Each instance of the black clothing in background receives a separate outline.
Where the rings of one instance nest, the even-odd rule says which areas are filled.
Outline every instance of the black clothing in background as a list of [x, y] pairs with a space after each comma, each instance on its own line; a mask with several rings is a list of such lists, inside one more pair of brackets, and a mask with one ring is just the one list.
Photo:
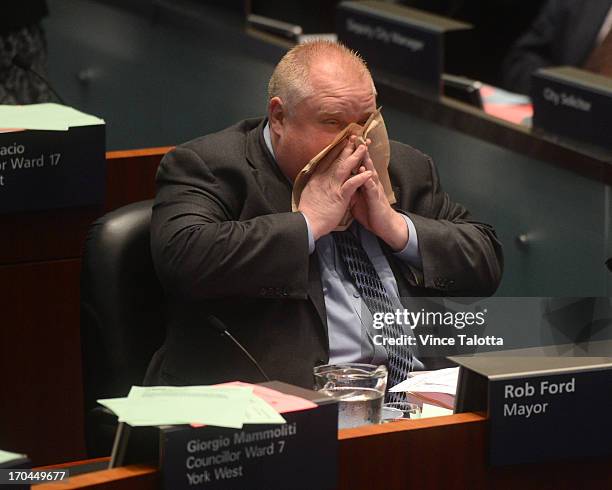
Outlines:
[[0, 19], [0, 35], [4, 35], [12, 31], [16, 31], [24, 27], [39, 23], [44, 17], [48, 15], [48, 10], [46, 0], [24, 0], [12, 1], [3, 1], [1, 7], [2, 11]]
[[518, 39], [507, 56], [503, 65], [504, 87], [512, 91], [529, 94], [531, 75], [537, 69], [548, 66], [570, 65], [578, 67], [582, 66], [594, 48], [598, 34], [612, 4], [612, 0], [549, 0], [545, 5], [530, 29]]
[[464, 33], [450, 44], [446, 44], [446, 53], [445, 72], [466, 76], [495, 85], [501, 85], [501, 63], [510, 46], [530, 25], [538, 13], [544, 0], [399, 0], [401, 4], [472, 24], [474, 28]]
[[45, 82], [28, 70], [15, 66], [14, 60], [17, 55], [28, 64], [36, 73], [46, 78], [47, 47], [44, 30], [40, 21], [48, 14], [46, 0], [3, 1], [1, 8], [0, 27], [0, 104], [28, 104], [52, 101], [54, 98]]

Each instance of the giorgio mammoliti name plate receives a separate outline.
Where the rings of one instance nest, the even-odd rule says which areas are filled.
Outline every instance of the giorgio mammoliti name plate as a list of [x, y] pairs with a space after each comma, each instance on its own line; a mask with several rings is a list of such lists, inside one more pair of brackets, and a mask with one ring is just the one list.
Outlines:
[[284, 490], [290, 488], [294, 490], [331, 489], [337, 488], [337, 428], [338, 412], [336, 403], [327, 403], [311, 409], [283, 414], [288, 423], [279, 425], [245, 425], [242, 430], [213, 427], [194, 428], [183, 426], [161, 428], [161, 452], [160, 464], [164, 490], [224, 489], [257, 490]]

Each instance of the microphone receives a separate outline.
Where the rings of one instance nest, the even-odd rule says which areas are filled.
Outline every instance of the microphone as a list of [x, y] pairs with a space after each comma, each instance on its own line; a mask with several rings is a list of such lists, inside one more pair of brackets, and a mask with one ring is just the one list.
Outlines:
[[223, 322], [213, 315], [208, 315], [206, 318], [208, 325], [217, 331], [221, 334], [229, 338], [246, 356], [250, 361], [255, 366], [266, 381], [271, 381], [265, 372], [259, 364], [247, 350], [238, 340], [234, 338], [228, 330]]
[[21, 54], [17, 53], [12, 60], [13, 65], [23, 70], [31, 73], [34, 75], [46, 85], [56, 98], [62, 105], [66, 105], [64, 101], [54, 89], [49, 81], [32, 68], [32, 64], [31, 61]]

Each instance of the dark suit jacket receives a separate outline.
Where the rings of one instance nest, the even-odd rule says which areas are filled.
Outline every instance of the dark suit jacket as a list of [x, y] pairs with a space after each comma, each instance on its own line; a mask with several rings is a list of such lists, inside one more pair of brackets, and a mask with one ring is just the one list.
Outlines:
[[[151, 234], [153, 257], [157, 272], [168, 298], [167, 340], [149, 370], [146, 383], [195, 384], [237, 379], [261, 381], [257, 371], [229, 341], [207, 326], [206, 315], [214, 314], [227, 324], [231, 332], [254, 356], [271, 378], [312, 388], [312, 368], [329, 360], [325, 307], [316, 252], [309, 257], [306, 222], [301, 214], [291, 212], [291, 187], [275, 163], [263, 140], [263, 119], [244, 121], [221, 132], [203, 137], [177, 147], [163, 159], [157, 174], [158, 189], [153, 211]], [[390, 173], [400, 208], [406, 210], [416, 226], [423, 263], [423, 272], [414, 271], [398, 263], [384, 247], [398, 282], [400, 295], [489, 295], [496, 289], [501, 275], [501, 248], [490, 226], [472, 221], [467, 211], [441, 191], [434, 166], [428, 157], [405, 145], [392, 142]]]
[[538, 69], [549, 66], [569, 65], [579, 67], [583, 65], [594, 48], [599, 31], [612, 4], [612, 0], [549, 0], [544, 6], [530, 29], [518, 39], [509, 52], [503, 64], [504, 80], [505, 87], [515, 92], [529, 94], [531, 74]]

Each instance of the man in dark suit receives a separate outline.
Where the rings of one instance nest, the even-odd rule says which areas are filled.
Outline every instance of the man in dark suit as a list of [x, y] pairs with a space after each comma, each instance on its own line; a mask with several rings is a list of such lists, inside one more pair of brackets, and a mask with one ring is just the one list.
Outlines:
[[538, 69], [549, 66], [569, 65], [579, 67], [585, 66], [591, 54], [609, 33], [612, 13], [612, 0], [549, 0], [544, 6], [530, 29], [517, 40], [507, 55], [502, 68], [505, 88], [517, 92], [529, 94], [531, 74]]
[[294, 47], [277, 65], [269, 85], [268, 118], [243, 121], [223, 131], [181, 145], [164, 157], [157, 175], [158, 190], [154, 206], [151, 233], [153, 260], [168, 297], [167, 338], [148, 371], [146, 383], [195, 384], [237, 379], [261, 381], [257, 371], [234, 346], [208, 325], [207, 314], [217, 315], [255, 357], [270, 377], [311, 388], [313, 367], [331, 361], [385, 362], [387, 353], [364, 338], [362, 326], [367, 316], [360, 307], [359, 294], [338, 257], [338, 251], [332, 233], [349, 207], [355, 219], [350, 231], [360, 240], [390, 297], [451, 294], [467, 296], [492, 295], [501, 276], [501, 248], [491, 227], [473, 220], [463, 207], [451, 201], [441, 188], [431, 159], [409, 146], [392, 142], [389, 172], [398, 203], [391, 208], [365, 146], [351, 139], [319, 167], [302, 192], [297, 213], [291, 211], [292, 182], [301, 169], [351, 122], [363, 123], [377, 109], [374, 83], [363, 61], [341, 45], [322, 41]]

